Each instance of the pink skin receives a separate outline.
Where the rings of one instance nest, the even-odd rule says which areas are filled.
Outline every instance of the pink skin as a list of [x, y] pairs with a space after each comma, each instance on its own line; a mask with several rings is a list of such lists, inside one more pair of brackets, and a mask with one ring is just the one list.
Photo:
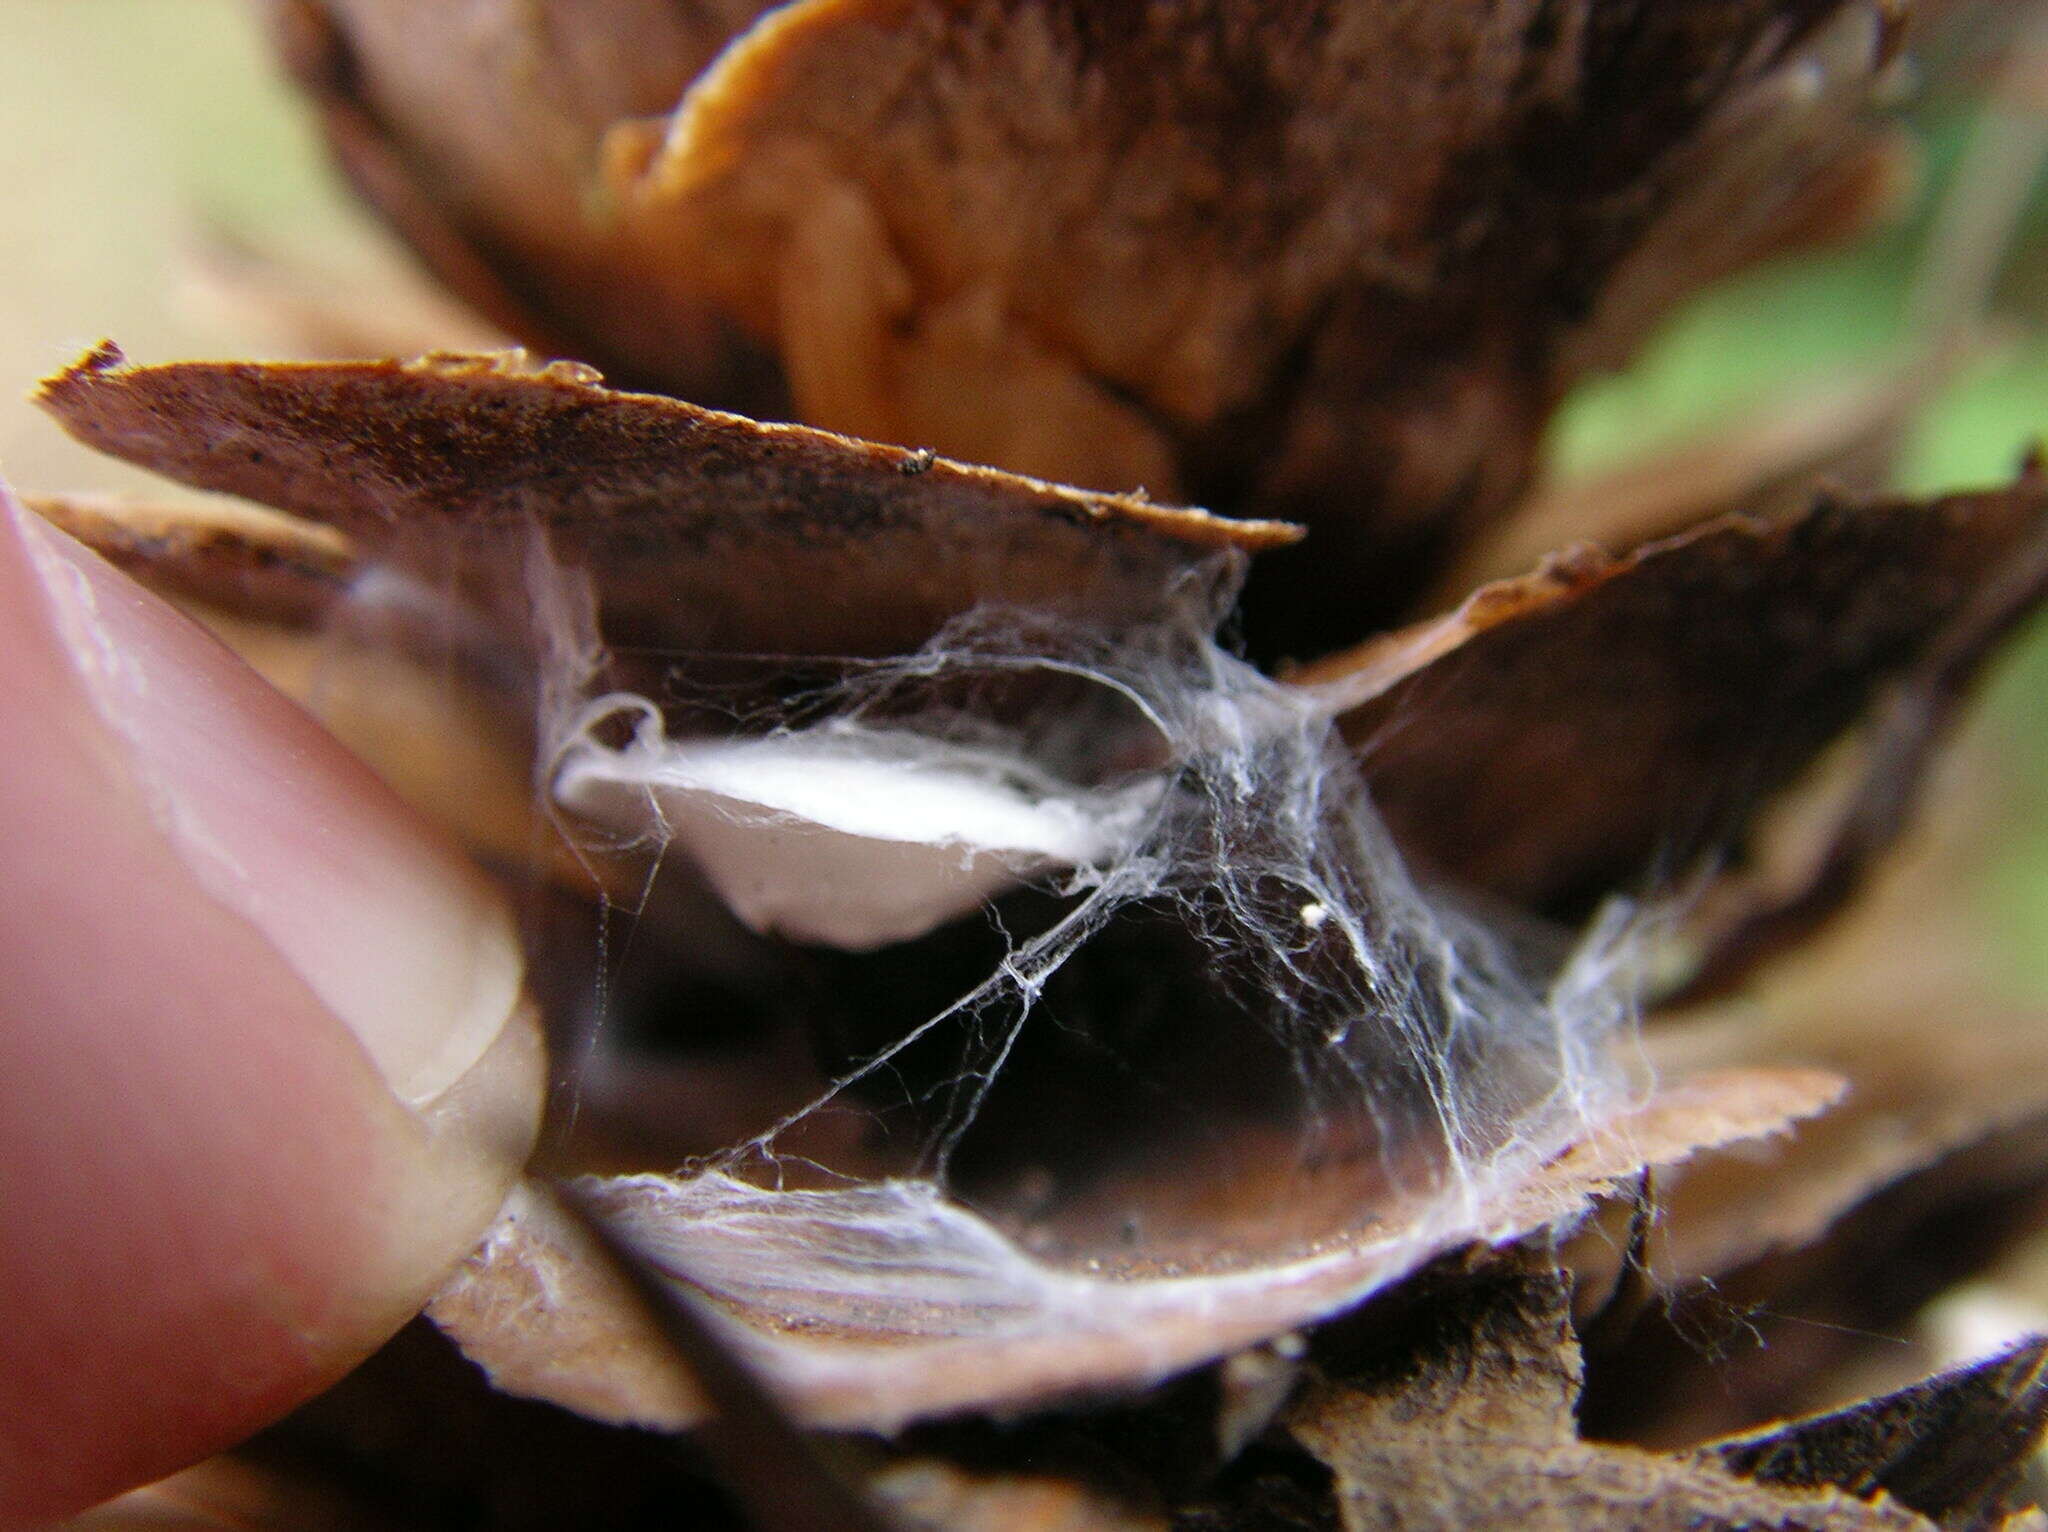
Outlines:
[[540, 1079], [508, 924], [490, 891], [359, 763], [202, 631], [0, 494], [0, 1078], [0, 1527], [62, 1515], [233, 1443], [320, 1389], [404, 1322], [489, 1222], [531, 1135]]

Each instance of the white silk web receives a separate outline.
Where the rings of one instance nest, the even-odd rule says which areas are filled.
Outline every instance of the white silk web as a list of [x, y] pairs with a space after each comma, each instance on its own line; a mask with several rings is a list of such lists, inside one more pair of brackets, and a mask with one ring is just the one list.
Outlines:
[[[1625, 911], [1603, 916], [1570, 955], [1535, 950], [1411, 877], [1372, 806], [1359, 767], [1333, 727], [1343, 697], [1272, 681], [1213, 641], [1242, 571], [1226, 558], [1191, 574], [1172, 621], [1110, 633], [1039, 614], [984, 609], [954, 622], [915, 655], [842, 664], [834, 682], [738, 722], [734, 737], [672, 738], [661, 707], [640, 693], [612, 691], [556, 707], [545, 731], [545, 787], [584, 835], [686, 856], [749, 926], [853, 950], [887, 949], [952, 923], [996, 922], [1003, 948], [975, 983], [852, 1058], [817, 1097], [693, 1170], [692, 1206], [728, 1187], [755, 1221], [774, 1206], [786, 1136], [817, 1113], [898, 1090], [921, 1126], [917, 1173], [939, 1188], [1033, 1027], [1073, 1025], [1041, 1014], [1062, 970], [1134, 914], [1176, 926], [1208, 1012], [1285, 1050], [1300, 1133], [1373, 1156], [1392, 1202], [1469, 1221], [1495, 1191], [1612, 1113], [1624, 1088], [1612, 1043], [1630, 1016]], [[1000, 894], [1035, 887], [1051, 913], [1018, 930]], [[905, 1068], [937, 1047], [954, 1063], [937, 1073]], [[553, 596], [554, 631], [589, 632]], [[803, 1191], [802, 1217], [816, 1221], [821, 1192]], [[557, 649], [588, 658], [583, 640]]]

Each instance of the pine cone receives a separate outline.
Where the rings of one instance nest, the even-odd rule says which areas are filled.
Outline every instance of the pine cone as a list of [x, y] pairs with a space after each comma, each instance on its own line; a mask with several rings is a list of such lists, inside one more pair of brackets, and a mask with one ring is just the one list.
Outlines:
[[810, 0], [785, 7], [291, 0], [273, 14], [343, 167], [441, 279], [532, 350], [403, 361], [133, 365], [107, 345], [44, 384], [38, 401], [81, 441], [187, 485], [259, 502], [296, 522], [46, 498], [42, 515], [215, 625], [288, 690], [317, 654], [322, 718], [517, 894], [556, 1062], [552, 1120], [526, 1180], [426, 1313], [502, 1393], [490, 1396], [423, 1326], [243, 1452], [144, 1494], [201, 1509], [272, 1473], [352, 1517], [542, 1524], [712, 1502], [669, 1434], [691, 1431], [758, 1524], [1333, 1526], [1994, 1526], [2042, 1423], [2041, 1345], [1793, 1425], [1861, 1355], [1818, 1344], [1712, 1375], [1682, 1300], [1630, 1324], [1643, 1285], [1807, 1302], [1865, 1331], [1902, 1323], [2038, 1212], [2048, 1075], [2027, 1017], [1925, 1019], [1986, 991], [1931, 902], [1952, 879], [1953, 844], [1888, 859], [1978, 672], [2048, 590], [2048, 476], [1925, 501], [1880, 494], [1884, 457], [1955, 333], [1826, 426], [1648, 480], [1539, 490], [1546, 432], [1574, 384], [1625, 359], [1682, 299], [1766, 257], [1859, 232], [1899, 194], [1904, 139], [1879, 111], [1906, 51], [1983, 17], [1967, 5], [1761, 0], [1695, 5]]

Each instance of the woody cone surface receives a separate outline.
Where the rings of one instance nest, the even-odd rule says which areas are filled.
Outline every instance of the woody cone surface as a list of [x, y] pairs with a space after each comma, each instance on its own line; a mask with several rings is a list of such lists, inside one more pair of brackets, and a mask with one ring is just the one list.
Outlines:
[[[50, 498], [41, 512], [214, 624], [289, 690], [318, 650], [326, 722], [521, 895], [569, 1103], [499, 1224], [421, 1320], [353, 1377], [245, 1448], [99, 1512], [95, 1524], [414, 1526], [612, 1524], [1042, 1528], [1971, 1528], [2030, 1525], [2028, 1466], [2048, 1404], [2038, 1339], [1922, 1381], [1872, 1343], [2034, 1232], [2048, 1179], [2048, 1027], [1987, 980], [1957, 890], [1995, 825], [1995, 784], [1935, 761], [1979, 672], [2048, 591], [2048, 477], [1923, 502], [1873, 488], [1903, 408], [1784, 457], [1624, 495], [1537, 496], [1546, 426], [1576, 382], [1618, 364], [1687, 296], [1768, 256], [1853, 236], [1893, 203], [1906, 149], [1882, 108], [1903, 60], [1996, 8], [1862, 0], [1505, 3], [808, 0], [775, 8], [654, 0], [286, 0], [269, 14], [343, 168], [441, 280], [529, 352], [322, 363], [133, 362], [104, 346], [43, 385], [39, 401], [76, 437], [175, 480], [291, 513], [286, 524]], [[660, 871], [632, 836], [570, 845], [527, 787], [560, 759], [548, 709], [573, 650], [580, 693], [654, 696], [689, 740], [876, 726], [940, 706], [979, 743], [1024, 733], [1118, 785], [1172, 748], [1066, 676], [846, 703], [830, 682], [943, 649], [994, 611], [1064, 664], [1075, 633], [1114, 656], [1169, 631], [1205, 645], [1236, 583], [1237, 696], [1316, 702], [1416, 884], [1548, 983], [1615, 899], [1656, 910], [1641, 1037], [1567, 1128], [1543, 1099], [1548, 1065], [1487, 1047], [1491, 1016], [1432, 1035], [1467, 1101], [1499, 1102], [1495, 1141], [1406, 1126], [1398, 1082], [1305, 1101], [1293, 1053], [1254, 1023], [1197, 887], [1083, 947], [957, 1122], [966, 1065], [915, 1048], [788, 1131], [788, 1179], [680, 1173], [769, 1129], [1058, 918], [1041, 866], [981, 918], [859, 953], [788, 940], [720, 885], [710, 829]], [[750, 820], [723, 799], [716, 825], [754, 824], [743, 867], [794, 865], [797, 893], [830, 880], [775, 805]], [[418, 582], [465, 623], [344, 623], [370, 572]], [[550, 628], [533, 617], [536, 536], [585, 604]], [[1339, 928], [1288, 889], [1303, 926], [1292, 974], [1325, 975]], [[1721, 1358], [1698, 1335], [1741, 1304], [1776, 1344]], [[634, 903], [631, 960], [597, 952], [605, 899]], [[594, 1063], [583, 1021], [601, 971], [611, 1015]], [[1446, 581], [1507, 558], [1514, 572], [1446, 599]], [[1406, 918], [1361, 896], [1370, 932]]]

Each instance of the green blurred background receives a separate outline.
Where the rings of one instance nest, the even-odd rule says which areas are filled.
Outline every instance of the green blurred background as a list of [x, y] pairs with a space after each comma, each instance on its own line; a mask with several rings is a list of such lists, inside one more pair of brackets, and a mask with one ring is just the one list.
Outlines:
[[267, 56], [251, 6], [240, 0], [0, 0], [0, 183], [8, 202], [0, 224], [0, 370], [11, 381], [0, 393], [0, 467], [25, 489], [133, 487], [144, 479], [68, 443], [19, 397], [23, 387], [105, 335], [144, 358], [236, 354], [252, 345], [231, 311], [206, 301], [194, 277], [194, 252], [219, 231], [240, 232], [322, 271], [369, 280], [396, 256], [325, 170], [312, 131]]
[[[210, 250], [239, 241], [336, 296], [418, 289], [405, 257], [350, 201], [325, 164], [308, 121], [271, 64], [248, 0], [0, 0], [0, 181], [8, 201], [0, 226], [0, 379], [0, 469], [25, 490], [163, 488], [71, 443], [20, 398], [25, 387], [106, 335], [140, 359], [276, 353], [280, 330], [223, 291]], [[1586, 388], [1558, 422], [1558, 462], [1585, 471], [1755, 404], [1803, 378], [1836, 379], [1878, 362], [1900, 345], [1929, 205], [1973, 124], [1953, 101], [1926, 111], [1926, 185], [1919, 210], [1849, 251], [1760, 271], [1708, 297], [1674, 322], [1627, 375]], [[2048, 429], [2048, 198], [2038, 186], [2002, 290], [2015, 332], [1951, 383], [1914, 433], [1898, 470], [1900, 485], [1920, 492], [1991, 483], [2009, 475], [2025, 445]], [[1990, 706], [2004, 737], [2021, 813], [1980, 893], [2013, 982], [2048, 998], [2048, 687], [2048, 641], [2038, 632], [1997, 677]], [[474, 330], [420, 336], [422, 345], [475, 343]]]

